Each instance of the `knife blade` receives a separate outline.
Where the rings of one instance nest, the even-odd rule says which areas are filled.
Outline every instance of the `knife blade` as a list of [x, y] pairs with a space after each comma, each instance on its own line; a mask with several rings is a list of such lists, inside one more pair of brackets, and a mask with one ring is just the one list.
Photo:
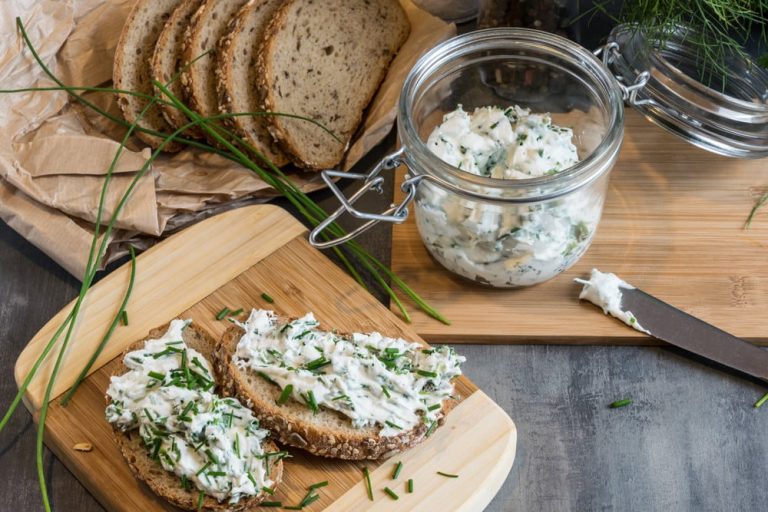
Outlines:
[[637, 288], [621, 288], [623, 310], [632, 312], [639, 324], [653, 336], [670, 344], [716, 362], [735, 369], [757, 378], [768, 381], [768, 352], [674, 307]]

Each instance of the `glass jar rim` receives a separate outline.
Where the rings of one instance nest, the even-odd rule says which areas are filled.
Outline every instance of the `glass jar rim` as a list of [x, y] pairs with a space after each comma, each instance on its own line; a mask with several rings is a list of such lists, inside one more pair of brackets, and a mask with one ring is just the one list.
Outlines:
[[[504, 202], [529, 202], [533, 200], [548, 200], [571, 192], [588, 184], [611, 167], [607, 163], [613, 160], [621, 145], [623, 136], [623, 100], [611, 74], [594, 54], [576, 43], [560, 36], [539, 30], [513, 27], [503, 27], [479, 30], [452, 38], [436, 46], [418, 60], [406, 78], [398, 103], [398, 131], [408, 159], [421, 165], [409, 167], [426, 170], [427, 175], [432, 174], [453, 185], [453, 191], [476, 198]], [[609, 120], [605, 134], [596, 148], [585, 158], [574, 165], [556, 174], [524, 179], [501, 179], [475, 175], [448, 164], [434, 154], [418, 134], [413, 117], [413, 105], [423, 87], [445, 63], [462, 56], [483, 51], [505, 49], [527, 48], [551, 54], [578, 64], [584, 69], [582, 77], [588, 78], [591, 85], [596, 85], [603, 106], [607, 111]], [[498, 191], [513, 191], [521, 193], [511, 199], [500, 197]], [[549, 192], [542, 196], [540, 188], [548, 188]], [[532, 191], [528, 197], [523, 193], [527, 190]]]

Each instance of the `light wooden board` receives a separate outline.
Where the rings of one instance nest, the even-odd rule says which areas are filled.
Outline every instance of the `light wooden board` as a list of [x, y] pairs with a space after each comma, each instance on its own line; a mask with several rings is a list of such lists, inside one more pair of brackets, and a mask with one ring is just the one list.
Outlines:
[[419, 294], [452, 322], [448, 327], [417, 311], [413, 315], [413, 328], [428, 341], [476, 343], [658, 344], [657, 340], [628, 328], [615, 319], [605, 317], [600, 309], [578, 300], [579, 287], [572, 278], [586, 276], [592, 267], [614, 273], [643, 290], [733, 334], [761, 344], [768, 344], [768, 215], [758, 215], [749, 230], [741, 229], [756, 199], [768, 189], [768, 159], [747, 161], [720, 157], [693, 147], [651, 124], [634, 111], [627, 110], [625, 142], [612, 176], [602, 220], [591, 248], [576, 265], [553, 280], [531, 288], [512, 290], [492, 290], [455, 277], [430, 258], [420, 239], [413, 219], [393, 228], [392, 269]]
[[[46, 443], [109, 511], [145, 511], [172, 510], [133, 477], [113, 441], [111, 430], [104, 418], [106, 388], [120, 353], [131, 343], [146, 336], [148, 331], [176, 317], [190, 318], [217, 339], [230, 324], [214, 317], [223, 306], [273, 308], [281, 315], [298, 316], [312, 310], [324, 326], [350, 332], [377, 330], [385, 334], [418, 340], [418, 335], [306, 242], [304, 227], [283, 210], [269, 206], [253, 206], [222, 214], [183, 231], [138, 257], [135, 289], [128, 306], [130, 325], [119, 327], [95, 369], [66, 408], [53, 400], [46, 425]], [[321, 489], [322, 499], [305, 510], [392, 510], [392, 501], [381, 491], [386, 484], [398, 492], [397, 510], [459, 510], [481, 510], [497, 492], [513, 464], [517, 433], [510, 417], [463, 376], [456, 385], [462, 399], [443, 425], [426, 442], [388, 461], [348, 462], [315, 457], [291, 448], [292, 458], [286, 460], [284, 481], [273, 498], [288, 504], [298, 504], [310, 484], [327, 479], [331, 484]], [[93, 288], [56, 387], [58, 396], [73, 382], [81, 366], [105, 332], [109, 319], [114, 315], [128, 278], [128, 267], [120, 268]], [[70, 310], [71, 304], [40, 330], [19, 357], [16, 367], [17, 384], [21, 382], [53, 331]], [[34, 413], [43, 399], [42, 380], [38, 379], [30, 386], [25, 402]], [[376, 500], [368, 501], [360, 472], [363, 465], [371, 468]], [[392, 465], [400, 459], [405, 465], [398, 482], [390, 481]], [[71, 449], [78, 442], [91, 442], [95, 449], [87, 454]], [[416, 493], [406, 495], [404, 487], [407, 478], [415, 479]], [[459, 480], [440, 477], [435, 471], [460, 473]], [[266, 291], [276, 302], [270, 305], [260, 297]]]

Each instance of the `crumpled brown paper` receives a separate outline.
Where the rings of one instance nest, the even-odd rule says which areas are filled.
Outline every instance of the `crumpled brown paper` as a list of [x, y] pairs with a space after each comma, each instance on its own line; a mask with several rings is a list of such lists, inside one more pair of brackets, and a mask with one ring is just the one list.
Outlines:
[[[117, 150], [125, 129], [72, 100], [63, 91], [0, 94], [0, 218], [78, 278], [82, 276], [93, 234], [99, 198], [106, 172]], [[38, 65], [17, 30], [15, 18], [20, 17], [42, 60], [65, 84], [83, 86], [108, 86], [111, 80], [113, 54], [124, 21], [134, 0], [4, 0], [0, 8], [0, 89], [55, 86]], [[129, 244], [143, 250], [171, 232], [221, 211], [273, 198], [276, 193], [250, 171], [218, 155], [187, 148], [178, 154], [158, 157], [151, 169], [137, 184], [116, 223], [103, 265], [125, 254]], [[348, 170], [388, 134], [396, 118], [396, 105], [404, 78], [420, 54], [454, 34], [456, 28], [415, 7], [410, 0], [401, 0], [411, 22], [411, 34], [395, 60], [365, 116], [358, 136], [353, 140], [342, 167]], [[104, 213], [108, 219], [133, 178], [152, 153], [137, 140], [131, 140], [120, 156], [106, 197]], [[292, 180], [306, 192], [323, 188], [318, 174], [286, 169]], [[113, 115], [121, 116], [112, 94], [87, 92], [84, 96]]]

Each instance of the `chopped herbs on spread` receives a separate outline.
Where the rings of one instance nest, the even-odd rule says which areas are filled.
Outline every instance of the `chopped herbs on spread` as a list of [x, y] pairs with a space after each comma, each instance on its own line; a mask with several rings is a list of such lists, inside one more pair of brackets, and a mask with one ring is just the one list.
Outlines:
[[442, 403], [454, 392], [451, 380], [461, 374], [460, 365], [465, 359], [446, 346], [424, 349], [421, 345], [400, 339], [388, 338], [376, 333], [342, 336], [332, 332], [320, 331], [318, 322], [311, 313], [294, 321], [281, 324], [273, 311], [253, 310], [245, 323], [237, 322], [244, 331], [233, 357], [233, 363], [240, 369], [251, 371], [283, 388], [276, 403], [283, 404], [292, 399], [305, 405], [315, 414], [322, 406], [348, 416], [356, 428], [379, 426], [381, 436], [393, 436], [423, 424], [433, 426], [441, 415]]
[[235, 504], [243, 497], [254, 496], [275, 483], [269, 479], [268, 463], [285, 455], [265, 454], [261, 443], [268, 435], [250, 411], [234, 398], [223, 398], [211, 392], [214, 385], [212, 367], [203, 355], [185, 344], [181, 335], [188, 322], [174, 319], [163, 337], [146, 341], [143, 348], [128, 353], [123, 361], [128, 371], [122, 375], [112, 377], [107, 393], [111, 400], [106, 410], [106, 420], [123, 432], [137, 429], [143, 443], [151, 457], [159, 462], [164, 469], [178, 475], [182, 489], [198, 488], [201, 507], [206, 494], [220, 501]]

